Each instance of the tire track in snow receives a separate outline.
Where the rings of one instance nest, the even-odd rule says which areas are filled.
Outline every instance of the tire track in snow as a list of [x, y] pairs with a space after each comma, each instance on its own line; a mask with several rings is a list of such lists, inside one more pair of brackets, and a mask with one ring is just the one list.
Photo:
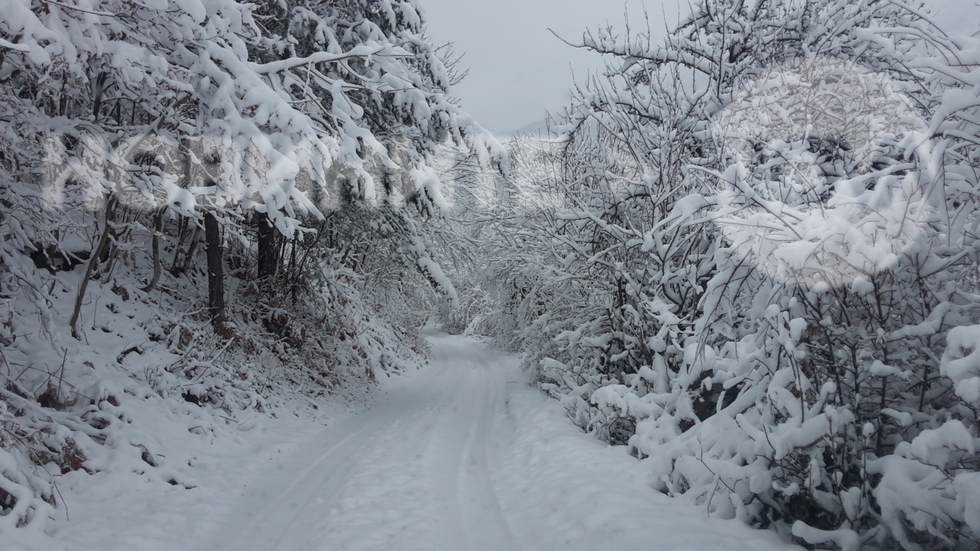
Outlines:
[[283, 463], [283, 473], [269, 477], [261, 488], [250, 492], [243, 503], [201, 550], [276, 551], [387, 549], [400, 550], [518, 550], [494, 491], [488, 463], [488, 440], [500, 393], [499, 380], [490, 372], [495, 366], [474, 356], [474, 351], [464, 345], [444, 343], [433, 348], [436, 357], [423, 374], [411, 374], [404, 388], [393, 391], [370, 411], [344, 419], [309, 442], [309, 447]]
[[[461, 464], [464, 448], [458, 435], [463, 434], [468, 424], [461, 414], [460, 408], [466, 409], [459, 399], [461, 392], [459, 371], [450, 368], [450, 359], [442, 348], [435, 348], [435, 358], [440, 378], [452, 391], [443, 394], [439, 407], [434, 408], [428, 422], [432, 428], [432, 433], [425, 450], [426, 477], [432, 491], [429, 497], [429, 505], [437, 512], [448, 548], [466, 549], [466, 537], [462, 529], [464, 525], [460, 494]], [[457, 369], [463, 368], [457, 364]]]
[[496, 418], [500, 383], [493, 370], [493, 366], [488, 364], [484, 358], [480, 358], [477, 368], [480, 373], [480, 391], [483, 398], [479, 404], [477, 416], [466, 445], [461, 472], [462, 487], [469, 496], [469, 501], [463, 501], [463, 518], [470, 520], [467, 533], [471, 535], [468, 548], [475, 550], [515, 550], [519, 549], [501, 506], [491, 474], [488, 449], [493, 441], [491, 437], [491, 423]]
[[[303, 520], [304, 531], [286, 540], [282, 551], [384, 549], [427, 550], [452, 548], [432, 544], [443, 539], [436, 529], [439, 518], [427, 504], [430, 491], [424, 476], [425, 457], [423, 451], [432, 437], [432, 417], [438, 414], [445, 391], [435, 372], [424, 379], [413, 377], [415, 384], [380, 401], [372, 414], [373, 420], [371, 429], [360, 436], [363, 440], [356, 454], [350, 455], [351, 466], [346, 477], [332, 485], [329, 497], [313, 506]], [[349, 421], [356, 424], [358, 420], [355, 416]]]
[[366, 436], [376, 431], [380, 420], [375, 421], [340, 435], [329, 434], [338, 439], [310, 462], [307, 453], [301, 451], [293, 458], [280, 467], [283, 472], [272, 476], [266, 483], [246, 493], [245, 501], [233, 514], [228, 522], [230, 529], [221, 531], [201, 549], [209, 551], [253, 549], [271, 551], [280, 549], [289, 532], [302, 530], [295, 526], [304, 511], [326, 495], [330, 495], [328, 486], [333, 482], [344, 479], [353, 467], [351, 459], [367, 445]]
[[446, 530], [457, 532], [455, 549], [484, 550], [520, 550], [512, 534], [494, 489], [488, 458], [492, 420], [495, 416], [500, 389], [498, 380], [492, 374], [494, 367], [481, 358], [474, 358], [473, 351], [447, 347], [446, 351], [457, 353], [449, 357], [440, 349], [445, 379], [454, 378], [454, 391], [447, 398], [447, 410], [439, 415], [437, 433], [429, 452], [432, 457], [430, 474], [436, 494], [433, 499], [444, 511]]

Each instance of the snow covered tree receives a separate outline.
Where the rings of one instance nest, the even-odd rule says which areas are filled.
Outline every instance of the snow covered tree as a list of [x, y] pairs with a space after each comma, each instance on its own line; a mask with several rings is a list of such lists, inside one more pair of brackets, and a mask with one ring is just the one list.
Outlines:
[[[15, 343], [25, 362], [55, 361], [44, 354], [83, 348], [102, 311], [93, 293], [137, 294], [145, 302], [191, 299], [188, 316], [214, 324], [216, 338], [245, 347], [255, 326], [276, 340], [275, 353], [309, 365], [324, 366], [316, 381], [329, 380], [329, 369], [400, 369], [419, 356], [415, 337], [378, 313], [381, 297], [403, 279], [388, 271], [389, 287], [371, 286], [392, 242], [397, 244], [397, 263], [451, 296], [452, 287], [432, 258], [422, 220], [445, 206], [432, 165], [437, 144], [453, 140], [488, 165], [505, 163], [499, 144], [449, 99], [448, 89], [455, 73], [444, 52], [425, 36], [425, 23], [415, 0], [286, 1], [250, 3], [237, 0], [170, 0], [161, 2], [16, 0], [5, 3], [0, 35], [0, 300], [5, 305], [0, 340]], [[50, 496], [50, 485], [3, 465], [0, 487], [9, 494]], [[33, 434], [43, 426], [68, 435], [36, 407], [22, 434]], [[44, 501], [24, 499], [13, 509], [13, 522], [30, 521]], [[34, 318], [39, 318], [49, 346], [27, 345]], [[65, 352], [65, 370], [71, 376], [87, 369]], [[20, 387], [1, 399], [37, 401]], [[72, 289], [68, 313], [59, 295]], [[376, 225], [371, 232], [358, 233], [361, 222]], [[356, 211], [331, 218], [334, 212], [354, 206]], [[0, 409], [5, 424], [13, 410]], [[136, 278], [138, 286], [119, 283]]]
[[533, 369], [583, 427], [610, 441], [627, 442], [652, 470], [652, 482], [663, 491], [692, 499], [712, 513], [779, 530], [811, 545], [855, 549], [865, 545], [939, 550], [976, 541], [970, 481], [978, 468], [971, 456], [978, 435], [968, 385], [942, 375], [972, 352], [955, 328], [977, 323], [976, 129], [975, 44], [969, 39], [949, 40], [914, 2], [809, 0], [792, 2], [702, 0], [660, 46], [647, 31], [619, 36], [610, 28], [586, 34], [581, 45], [611, 58], [604, 75], [590, 78], [567, 115], [566, 194], [571, 204], [541, 236], [561, 251], [548, 261], [554, 283], [589, 274], [566, 316], [549, 325], [547, 315], [528, 314], [523, 321]]
[[[6, 108], [12, 114], [5, 127], [16, 146], [7, 156], [16, 169], [54, 172], [36, 176], [29, 185], [57, 195], [61, 211], [78, 210], [82, 200], [95, 204], [114, 194], [126, 199], [104, 210], [108, 221], [116, 208], [189, 218], [195, 227], [203, 222], [202, 211], [210, 211], [229, 236], [256, 237], [259, 276], [273, 275], [282, 259], [281, 239], [301, 238], [303, 217], [316, 218], [341, 204], [341, 195], [349, 192], [367, 203], [412, 201], [426, 211], [443, 205], [431, 163], [435, 145], [450, 138], [466, 144], [485, 160], [501, 158], [492, 140], [449, 100], [446, 91], [453, 73], [424, 35], [424, 24], [414, 3], [405, 1], [294, 2], [253, 6], [232, 1], [206, 4], [190, 1], [156, 7], [105, 1], [79, 8], [18, 1], [5, 22]], [[120, 175], [137, 157], [160, 153], [156, 177], [135, 180]], [[46, 250], [64, 237], [19, 235], [18, 249]], [[44, 198], [43, 194], [15, 191], [11, 196]], [[80, 199], [65, 193], [72, 186], [83, 188]], [[114, 243], [113, 229], [102, 242]], [[27, 212], [49, 209], [46, 203]], [[40, 167], [39, 158], [55, 166]], [[26, 180], [16, 174], [6, 181]], [[252, 219], [256, 234], [246, 229]]]

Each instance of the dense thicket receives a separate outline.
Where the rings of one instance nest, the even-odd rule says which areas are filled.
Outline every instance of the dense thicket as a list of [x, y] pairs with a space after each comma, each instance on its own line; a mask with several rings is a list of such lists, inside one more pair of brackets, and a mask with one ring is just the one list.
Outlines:
[[648, 31], [602, 29], [585, 35], [581, 46], [607, 56], [607, 69], [582, 85], [564, 117], [564, 140], [540, 149], [563, 148], [538, 166], [555, 173], [531, 178], [554, 194], [552, 211], [522, 209], [485, 227], [499, 230], [502, 250], [490, 266], [502, 306], [498, 334], [525, 352], [541, 386], [562, 400], [574, 420], [599, 437], [629, 446], [647, 467], [652, 485], [700, 504], [710, 513], [776, 529], [811, 546], [836, 548], [969, 549], [980, 540], [977, 448], [980, 369], [978, 357], [980, 186], [980, 50], [975, 39], [946, 37], [917, 2], [812, 0], [784, 1], [701, 0], [661, 45]]

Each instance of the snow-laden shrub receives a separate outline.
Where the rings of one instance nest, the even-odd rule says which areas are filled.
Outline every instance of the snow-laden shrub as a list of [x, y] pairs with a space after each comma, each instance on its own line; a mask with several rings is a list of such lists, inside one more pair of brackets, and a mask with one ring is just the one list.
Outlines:
[[980, 427], [977, 420], [978, 400], [975, 390], [980, 374], [980, 358], [974, 353], [980, 342], [980, 325], [953, 327], [947, 334], [947, 345], [938, 370], [953, 383], [953, 390], [962, 401], [949, 408], [946, 420], [933, 420], [930, 427], [896, 446], [893, 454], [868, 461], [868, 471], [881, 477], [873, 491], [880, 508], [882, 522], [905, 549], [928, 549], [931, 542], [938, 541], [952, 547], [980, 540], [980, 463], [976, 454], [980, 441]]
[[940, 366], [940, 373], [953, 381], [956, 394], [967, 403], [974, 407], [980, 407], [980, 326], [962, 326], [951, 329], [947, 335], [947, 348], [941, 359]]

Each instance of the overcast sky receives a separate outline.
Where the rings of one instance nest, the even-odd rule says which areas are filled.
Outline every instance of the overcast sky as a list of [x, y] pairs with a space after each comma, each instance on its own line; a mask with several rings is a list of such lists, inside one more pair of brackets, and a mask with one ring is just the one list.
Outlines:
[[[676, 23], [679, 6], [689, 6], [686, 0], [517, 0], [418, 0], [427, 15], [429, 34], [436, 43], [455, 42], [458, 53], [466, 53], [461, 64], [470, 70], [468, 78], [453, 91], [466, 109], [484, 126], [497, 133], [506, 133], [543, 119], [546, 111], [558, 112], [568, 101], [568, 92], [575, 80], [582, 81], [588, 72], [602, 66], [599, 56], [569, 47], [554, 36], [549, 28], [573, 42], [580, 38], [584, 30], [609, 23], [618, 29], [623, 29], [624, 13], [628, 12], [635, 25], [645, 25], [643, 13], [645, 7], [656, 30], [663, 33], [664, 14], [670, 24]], [[972, 31], [980, 30], [980, 11], [975, 0], [928, 0], [940, 12], [944, 22]]]

